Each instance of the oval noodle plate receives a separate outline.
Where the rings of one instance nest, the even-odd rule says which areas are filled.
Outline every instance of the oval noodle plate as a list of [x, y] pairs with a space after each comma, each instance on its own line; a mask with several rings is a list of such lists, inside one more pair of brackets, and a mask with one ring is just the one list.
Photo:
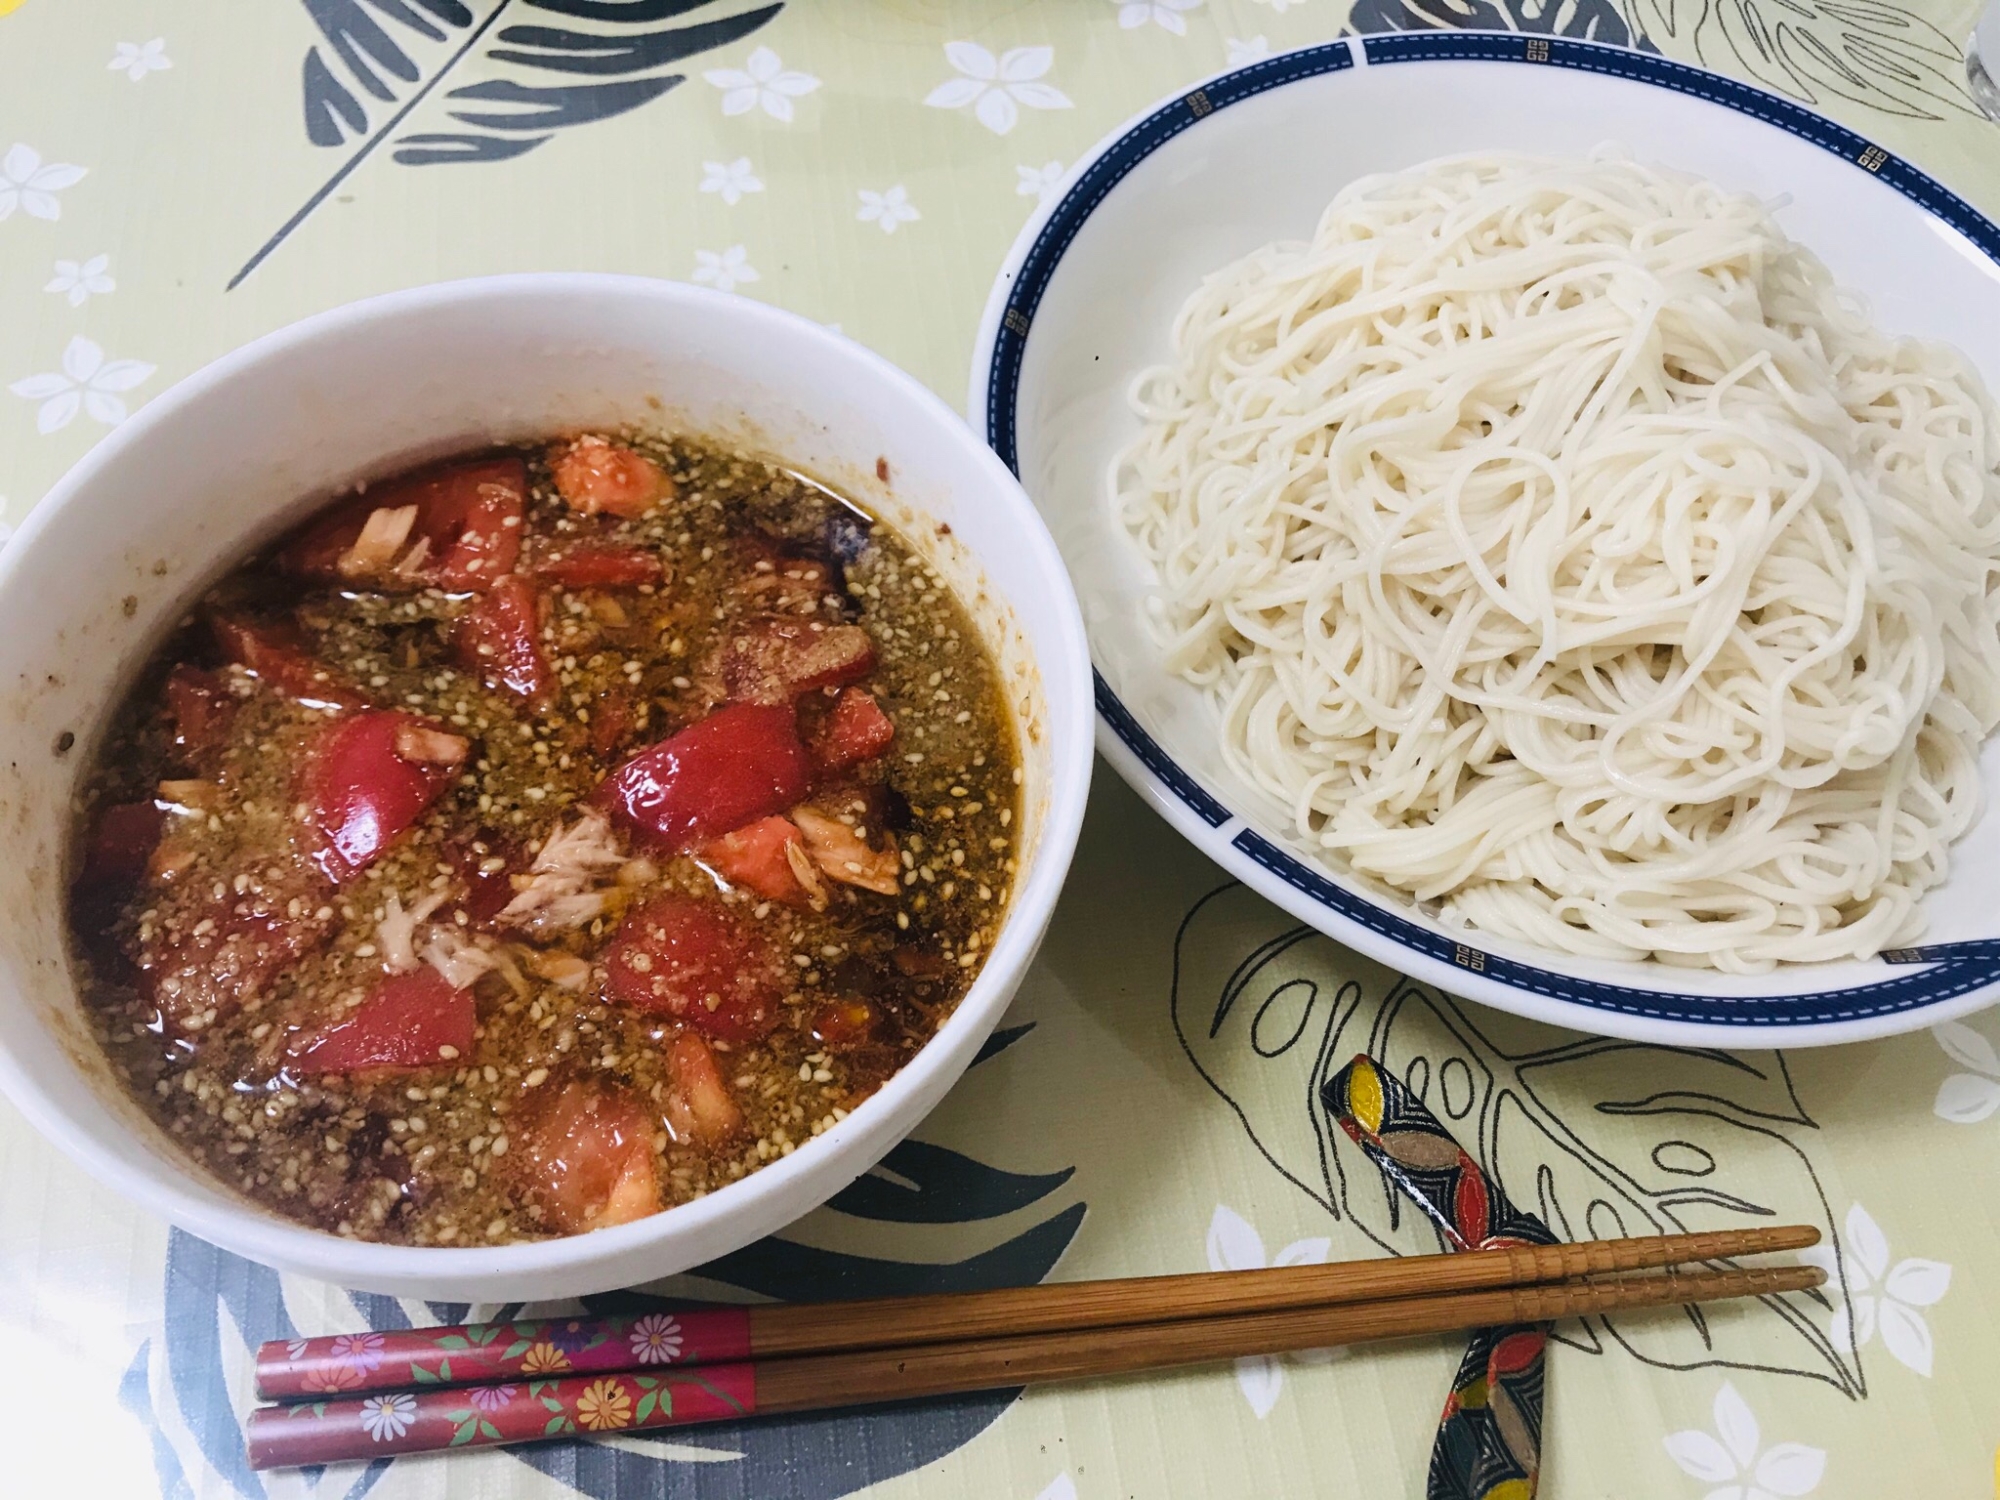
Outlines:
[[[1949, 882], [1925, 898], [1926, 945], [1871, 961], [1787, 966], [1759, 977], [1573, 957], [1439, 923], [1403, 896], [1336, 868], [1295, 842], [1288, 814], [1222, 764], [1213, 716], [1199, 691], [1165, 672], [1143, 621], [1148, 572], [1111, 513], [1103, 477], [1113, 454], [1139, 430], [1123, 396], [1134, 373], [1167, 357], [1173, 315], [1205, 274], [1269, 240], [1308, 238], [1325, 204], [1352, 179], [1481, 149], [1576, 155], [1604, 143], [1774, 202], [1782, 228], [1819, 254], [1843, 285], [1862, 291], [1885, 330], [1957, 343], [2000, 390], [2000, 230], [1927, 176], [1866, 140], [1781, 98], [1657, 56], [1549, 37], [1428, 31], [1335, 42], [1221, 74], [1141, 115], [1100, 144], [1024, 229], [995, 284], [983, 319], [969, 403], [974, 424], [1022, 480], [1052, 529], [1082, 599], [1095, 662], [1100, 750], [1197, 847], [1265, 896], [1341, 942], [1417, 978], [1508, 1011], [1587, 1031], [1659, 1043], [1796, 1046], [1862, 1039], [1925, 1027], [2000, 999], [2000, 830], [1990, 808], [1955, 848]], [[2000, 741], [1989, 741], [1981, 760], [1987, 788], [2000, 785]]]

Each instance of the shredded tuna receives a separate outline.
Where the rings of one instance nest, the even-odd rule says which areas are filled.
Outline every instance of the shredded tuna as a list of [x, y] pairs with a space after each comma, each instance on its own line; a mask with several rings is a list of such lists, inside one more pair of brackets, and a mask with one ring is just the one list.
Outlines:
[[354, 579], [373, 577], [388, 569], [407, 540], [418, 517], [418, 508], [415, 504], [396, 508], [379, 508], [372, 511], [355, 541], [337, 560], [337, 569], [344, 578]]
[[500, 972], [505, 978], [509, 969], [519, 979], [519, 970], [505, 956], [485, 947], [454, 926], [438, 924], [431, 928], [429, 938], [418, 954], [422, 961], [434, 969], [455, 988], [467, 989], [487, 972]]
[[583, 925], [606, 912], [607, 894], [597, 886], [614, 877], [628, 859], [604, 815], [591, 810], [570, 826], [552, 832], [533, 861], [527, 883], [500, 913], [498, 921], [536, 932], [558, 930]]
[[376, 945], [386, 970], [392, 974], [412, 971], [420, 965], [416, 941], [417, 927], [447, 899], [447, 892], [433, 892], [406, 911], [397, 892], [391, 891], [386, 898], [385, 913], [376, 928]]
[[397, 727], [394, 744], [395, 755], [406, 761], [421, 764], [435, 764], [454, 768], [462, 763], [469, 749], [469, 742], [462, 737], [415, 722], [405, 722]]
[[880, 894], [895, 895], [899, 889], [900, 862], [892, 839], [882, 851], [871, 848], [850, 826], [805, 806], [792, 809], [791, 817], [801, 833], [814, 863], [831, 879]]

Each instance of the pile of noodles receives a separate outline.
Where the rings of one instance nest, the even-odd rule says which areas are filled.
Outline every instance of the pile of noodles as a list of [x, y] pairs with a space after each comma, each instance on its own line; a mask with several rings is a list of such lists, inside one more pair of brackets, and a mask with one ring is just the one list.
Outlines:
[[1173, 362], [1144, 372], [1131, 389], [1144, 432], [1114, 463], [1110, 484], [1124, 524], [1158, 573], [1154, 611], [1171, 669], [1213, 696], [1232, 768], [1289, 807], [1300, 836], [1350, 868], [1426, 903], [1445, 920], [1569, 952], [1753, 971], [1777, 963], [1868, 956], [1920, 931], [1919, 897], [1946, 876], [1949, 844], [1978, 813], [1977, 748], [2000, 714], [2000, 426], [1980, 380], [1952, 350], [1886, 336], [1754, 199], [1627, 160], [1456, 159], [1354, 183], [1328, 207], [1311, 242], [1270, 245], [1211, 275], [1178, 314]]

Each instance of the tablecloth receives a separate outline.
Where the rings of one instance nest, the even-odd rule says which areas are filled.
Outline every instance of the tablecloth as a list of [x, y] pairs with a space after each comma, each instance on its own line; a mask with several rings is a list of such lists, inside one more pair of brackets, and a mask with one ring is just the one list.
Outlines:
[[[121, 419], [204, 362], [273, 327], [352, 298], [437, 279], [527, 268], [592, 268], [688, 279], [793, 308], [877, 349], [959, 403], [984, 292], [1029, 211], [1091, 142], [1146, 103], [1223, 66], [1354, 31], [1468, 25], [1588, 37], [1703, 63], [1806, 101], [1923, 167], [1990, 214], [2000, 208], [2000, 130], [1974, 113], [1958, 61], [1967, 0], [1019, 0], [790, 0], [273, 0], [261, 5], [0, 1], [0, 509], [17, 525], [60, 474]], [[1522, 1203], [1571, 1236], [1805, 1220], [1826, 1230], [1836, 1275], [1826, 1295], [1572, 1324], [1551, 1356], [1546, 1497], [1973, 1496], [1991, 1491], [2000, 1426], [1995, 1152], [2000, 1143], [2000, 1024], [1988, 1016], [1881, 1043], [1799, 1053], [1651, 1048], [1554, 1031], [1479, 1008], [1365, 962], [1228, 882], [1101, 767], [1080, 854], [1045, 950], [989, 1050], [932, 1118], [834, 1207], [662, 1289], [707, 1299], [902, 1291], [1314, 1261], [1435, 1248], [1310, 1101], [1324, 1071], [1364, 1047], [1411, 1081]], [[264, 1337], [456, 1319], [481, 1310], [352, 1294], [257, 1268], [129, 1207], [90, 1180], [0, 1104], [0, 1489], [18, 1495], [411, 1497], [1114, 1496], [1419, 1495], [1435, 1417], [1457, 1354], [1452, 1340], [703, 1431], [256, 1476], [241, 1461], [249, 1348]]]

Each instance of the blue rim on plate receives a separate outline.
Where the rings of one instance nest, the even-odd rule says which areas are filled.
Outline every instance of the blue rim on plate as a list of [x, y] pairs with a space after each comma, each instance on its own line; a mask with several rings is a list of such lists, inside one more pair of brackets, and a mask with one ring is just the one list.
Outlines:
[[[1778, 96], [1656, 55], [1562, 38], [1502, 33], [1437, 31], [1379, 35], [1318, 45], [1230, 71], [1168, 100], [1097, 152], [1045, 219], [1020, 261], [993, 328], [984, 384], [984, 435], [1003, 461], [1019, 475], [1017, 413], [1023, 359], [1036, 311], [1066, 252], [1099, 203], [1143, 160], [1214, 113], [1289, 83], [1354, 68], [1353, 44], [1362, 48], [1368, 66], [1448, 59], [1552, 66], [1608, 75], [1689, 95], [1775, 126], [1867, 172], [1964, 236], [2000, 266], [2000, 228], [1940, 183], [1865, 138]], [[1459, 942], [1418, 925], [1345, 888], [1246, 826], [1229, 839], [1229, 848], [1320, 908], [1370, 931], [1416, 958], [1457, 971], [1477, 990], [1481, 982], [1604, 1016], [1667, 1024], [1686, 1034], [1781, 1032], [1785, 1041], [1834, 1040], [1797, 1034], [1803, 1028], [1862, 1026], [1862, 1035], [1892, 1030], [1882, 1019], [1959, 1000], [1952, 1013], [1971, 1008], [1964, 998], [2000, 982], [2000, 939], [1885, 951], [1880, 960], [1890, 973], [1870, 983], [1804, 993], [1745, 996], [1676, 993], [1558, 974]], [[1217, 831], [1236, 817], [1152, 739], [1099, 673], [1094, 688], [1100, 718], [1121, 745], [1200, 824]], [[1588, 1026], [1587, 1017], [1559, 1017]]]

